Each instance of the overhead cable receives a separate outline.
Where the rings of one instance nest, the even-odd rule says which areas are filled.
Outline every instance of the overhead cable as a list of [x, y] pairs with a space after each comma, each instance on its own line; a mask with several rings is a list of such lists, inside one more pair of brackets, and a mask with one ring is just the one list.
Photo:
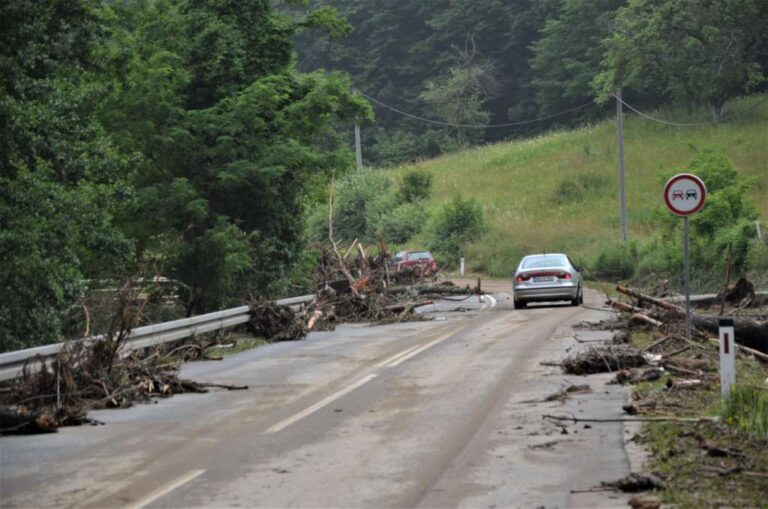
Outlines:
[[734, 114], [715, 120], [703, 122], [689, 123], [682, 123], [663, 120], [651, 116], [637, 109], [626, 102], [615, 94], [614, 97], [625, 106], [632, 111], [645, 118], [658, 123], [679, 127], [694, 127], [719, 123], [732, 118], [735, 116]]
[[424, 118], [398, 109], [388, 105], [366, 94], [358, 89], [356, 89], [358, 93], [367, 99], [380, 106], [407, 117], [413, 119], [433, 124], [447, 127], [466, 128], [475, 128], [479, 129], [508, 127], [519, 126], [539, 122], [560, 116], [580, 110], [595, 104], [592, 100], [580, 106], [554, 114], [534, 119], [511, 123], [495, 124], [458, 124], [445, 122]]

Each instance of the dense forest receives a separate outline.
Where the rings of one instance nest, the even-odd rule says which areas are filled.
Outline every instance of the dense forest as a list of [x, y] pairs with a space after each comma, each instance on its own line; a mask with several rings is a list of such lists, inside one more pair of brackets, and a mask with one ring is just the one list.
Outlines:
[[[348, 72], [355, 87], [375, 101], [376, 122], [363, 128], [365, 163], [376, 166], [429, 157], [467, 145], [528, 136], [556, 127], [571, 127], [603, 117], [616, 109], [610, 97], [620, 87], [628, 103], [644, 108], [676, 103], [694, 111], [709, 110], [715, 119], [720, 117], [729, 98], [765, 89], [765, 77], [768, 66], [768, 3], [758, 0], [406, 0], [395, 2], [379, 0], [322, 0], [347, 18], [353, 29], [349, 36], [333, 39], [317, 32], [303, 34], [299, 40], [298, 60], [301, 69], [336, 69]], [[437, 122], [425, 122], [397, 113], [388, 107]]]
[[[425, 157], [466, 146], [593, 120], [608, 112], [615, 87], [640, 106], [674, 103], [694, 109], [704, 105], [719, 119], [731, 98], [765, 89], [768, 64], [768, 4], [763, 0], [475, 0], [334, 0], [321, 3], [297, 1], [275, 4], [269, 0], [7, 0], [0, 4], [0, 87], [0, 352], [82, 333], [84, 294], [96, 287], [115, 287], [127, 278], [164, 276], [176, 282], [187, 315], [219, 308], [249, 297], [284, 293], [296, 271], [306, 265], [306, 211], [324, 200], [328, 182], [355, 166], [348, 137], [355, 122], [364, 126], [367, 163], [384, 164]], [[418, 116], [453, 126], [427, 125], [370, 102], [365, 96]], [[544, 117], [545, 121], [494, 129], [475, 126], [516, 123]]]

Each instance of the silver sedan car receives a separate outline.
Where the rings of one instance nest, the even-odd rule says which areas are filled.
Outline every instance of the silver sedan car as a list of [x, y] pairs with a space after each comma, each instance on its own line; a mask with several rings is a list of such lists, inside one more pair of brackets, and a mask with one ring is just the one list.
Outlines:
[[575, 306], [583, 302], [582, 279], [581, 275], [571, 260], [567, 255], [559, 253], [548, 254], [537, 254], [525, 256], [521, 261], [515, 273], [513, 282], [514, 296], [514, 307], [518, 309], [526, 307], [528, 302], [545, 302], [567, 300]]

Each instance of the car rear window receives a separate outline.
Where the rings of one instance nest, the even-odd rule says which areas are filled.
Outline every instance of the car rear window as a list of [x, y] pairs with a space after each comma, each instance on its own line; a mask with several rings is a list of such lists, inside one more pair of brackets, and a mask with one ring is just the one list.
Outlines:
[[523, 269], [561, 266], [567, 265], [567, 261], [565, 255], [543, 255], [539, 256], [528, 257], [524, 259], [522, 266]]
[[432, 257], [430, 253], [426, 251], [422, 251], [424, 252], [417, 252], [411, 253], [408, 255], [408, 259], [411, 260], [427, 259], [431, 259]]

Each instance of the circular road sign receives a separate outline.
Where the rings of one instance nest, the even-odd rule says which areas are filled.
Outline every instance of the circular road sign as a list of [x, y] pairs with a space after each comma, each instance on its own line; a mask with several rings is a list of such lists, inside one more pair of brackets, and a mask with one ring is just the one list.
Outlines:
[[694, 214], [703, 208], [706, 198], [706, 187], [703, 181], [698, 177], [692, 174], [677, 174], [669, 179], [665, 185], [664, 194], [664, 199], [667, 206], [673, 213], [679, 216], [688, 216]]

